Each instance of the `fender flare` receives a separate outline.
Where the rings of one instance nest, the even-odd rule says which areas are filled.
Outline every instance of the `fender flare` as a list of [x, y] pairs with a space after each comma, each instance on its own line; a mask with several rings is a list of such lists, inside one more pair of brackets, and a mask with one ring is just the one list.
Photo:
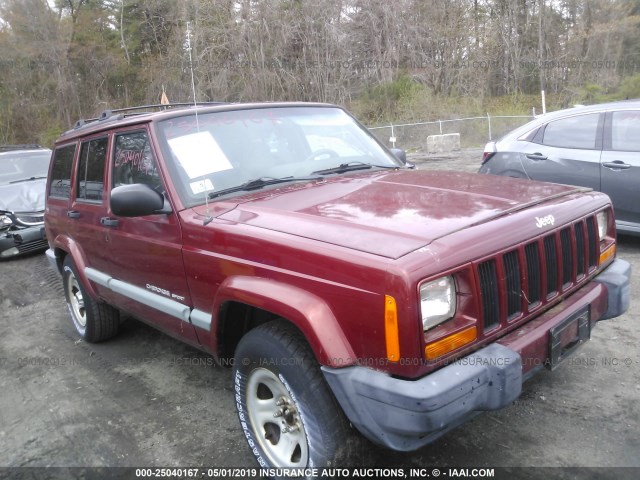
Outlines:
[[[226, 302], [237, 302], [268, 311], [291, 322], [304, 334], [318, 361], [323, 365], [338, 367], [356, 363], [356, 358], [354, 352], [332, 311], [323, 299], [305, 290], [267, 278], [244, 276], [230, 276], [221, 284], [214, 301], [213, 308], [215, 318], [219, 318], [218, 313]], [[215, 338], [219, 337], [221, 323], [217, 321]]]
[[56, 254], [56, 258], [59, 263], [60, 273], [63, 274], [62, 265], [63, 261], [56, 252], [63, 251], [67, 254], [65, 255], [70, 255], [75, 265], [80, 282], [90, 296], [94, 299], [100, 298], [92, 283], [85, 274], [85, 269], [87, 265], [86, 257], [76, 242], [70, 238], [65, 236], [59, 235], [54, 240], [53, 244]]

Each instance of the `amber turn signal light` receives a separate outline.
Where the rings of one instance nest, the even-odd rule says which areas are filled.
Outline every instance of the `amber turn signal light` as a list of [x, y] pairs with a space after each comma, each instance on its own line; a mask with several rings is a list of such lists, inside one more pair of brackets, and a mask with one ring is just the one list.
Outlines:
[[477, 338], [477, 330], [475, 326], [473, 326], [466, 329], [446, 337], [442, 339], [427, 345], [425, 349], [425, 355], [427, 360], [433, 360], [459, 348], [473, 341]]
[[614, 243], [613, 245], [604, 251], [600, 254], [599, 263], [601, 265], [602, 265], [615, 255], [616, 251], [616, 246]]
[[387, 359], [392, 362], [398, 362], [400, 357], [399, 333], [396, 302], [393, 296], [385, 295], [385, 334]]

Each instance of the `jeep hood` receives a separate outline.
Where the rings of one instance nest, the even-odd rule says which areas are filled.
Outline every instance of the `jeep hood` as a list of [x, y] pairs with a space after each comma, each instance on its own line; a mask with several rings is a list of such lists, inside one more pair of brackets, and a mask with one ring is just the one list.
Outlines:
[[40, 212], [44, 210], [45, 206], [45, 191], [46, 179], [36, 179], [17, 183], [0, 185], [0, 211], [21, 212]]
[[236, 208], [223, 214], [219, 218], [341, 246], [390, 258], [397, 258], [429, 244], [434, 240], [470, 226], [481, 223], [541, 202], [584, 190], [580, 188], [496, 176], [450, 172], [396, 171], [334, 178], [322, 183], [312, 183], [271, 190], [235, 199], [241, 201]]

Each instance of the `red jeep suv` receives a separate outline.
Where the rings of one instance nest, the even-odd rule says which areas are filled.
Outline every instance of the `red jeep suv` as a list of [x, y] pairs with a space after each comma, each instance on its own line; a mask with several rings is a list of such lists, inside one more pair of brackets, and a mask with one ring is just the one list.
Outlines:
[[623, 314], [629, 305], [630, 264], [616, 258], [615, 222], [609, 197], [585, 188], [466, 173], [417, 171], [407, 164], [402, 151], [389, 151], [343, 109], [324, 103], [239, 104], [106, 112], [98, 119], [80, 122], [57, 140], [48, 179], [45, 221], [49, 262], [61, 273], [70, 315], [80, 337], [94, 343], [116, 335], [123, 311], [205, 351], [233, 369], [235, 407], [249, 447], [262, 467], [317, 467], [347, 464], [353, 450], [345, 445], [353, 427], [377, 444], [405, 452], [425, 445], [478, 412], [506, 407], [518, 397], [524, 380], [544, 366], [552, 370], [587, 339], [597, 322]]

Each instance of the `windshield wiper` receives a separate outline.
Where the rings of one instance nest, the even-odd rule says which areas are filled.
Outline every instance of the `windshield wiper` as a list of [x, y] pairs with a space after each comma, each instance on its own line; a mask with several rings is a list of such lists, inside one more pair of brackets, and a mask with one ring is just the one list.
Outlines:
[[377, 165], [369, 163], [361, 162], [353, 162], [343, 163], [335, 167], [330, 168], [316, 171], [312, 172], [312, 174], [326, 175], [336, 173], [344, 173], [350, 171], [361, 170], [374, 168], [397, 169], [401, 166], [381, 165]]
[[27, 178], [26, 178], [9, 182], [11, 184], [19, 183], [33, 180], [40, 179], [45, 179], [48, 177], [44, 176], [35, 176]]
[[290, 176], [281, 178], [263, 177], [248, 181], [240, 185], [209, 193], [208, 198], [211, 199], [224, 195], [235, 192], [257, 190], [269, 185], [272, 185], [282, 183], [302, 181], [315, 181], [324, 179], [320, 176], [308, 176], [298, 177]]

